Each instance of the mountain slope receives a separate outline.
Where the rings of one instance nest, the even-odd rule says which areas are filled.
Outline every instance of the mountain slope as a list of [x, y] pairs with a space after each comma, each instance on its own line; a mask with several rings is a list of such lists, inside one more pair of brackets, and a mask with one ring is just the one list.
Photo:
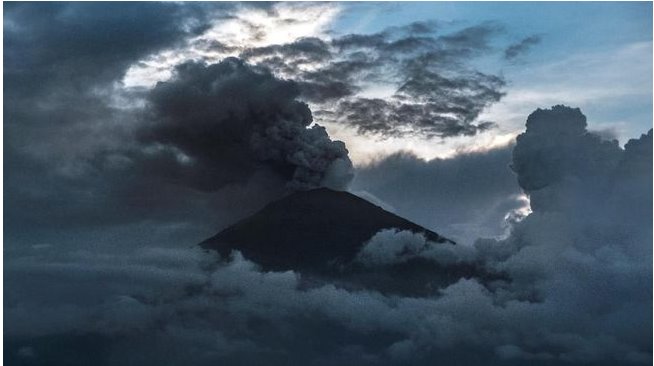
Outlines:
[[239, 250], [246, 257], [269, 269], [281, 270], [288, 269], [304, 269], [319, 270], [334, 264], [347, 263], [353, 259], [364, 243], [380, 230], [391, 228], [424, 233], [429, 240], [436, 242], [450, 241], [433, 232], [383, 209], [350, 193], [321, 188], [312, 190], [294, 193], [268, 205], [260, 211], [199, 244], [204, 248], [218, 250], [223, 256], [234, 250]]

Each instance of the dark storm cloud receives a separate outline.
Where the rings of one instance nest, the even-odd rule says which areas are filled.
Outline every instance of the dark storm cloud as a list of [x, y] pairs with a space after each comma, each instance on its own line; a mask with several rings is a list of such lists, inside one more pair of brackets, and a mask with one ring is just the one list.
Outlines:
[[[112, 105], [114, 96], [112, 83], [119, 80], [130, 65], [150, 53], [179, 44], [187, 37], [205, 29], [207, 13], [199, 11], [199, 7], [185, 7], [175, 4], [142, 3], [125, 5], [102, 3], [50, 3], [46, 4], [14, 3], [6, 5], [4, 31], [5, 36], [4, 77], [8, 86], [4, 96], [4, 103], [10, 106], [5, 113], [5, 127], [12, 138], [8, 140], [9, 154], [52, 155], [68, 161], [76, 154], [87, 154], [93, 148], [83, 136], [94, 135], [93, 145], [111, 144], [116, 135], [121, 136], [129, 121], [115, 121], [113, 115], [118, 112]], [[65, 142], [70, 140], [77, 141], [76, 145]]]
[[4, 151], [5, 164], [11, 172], [5, 176], [5, 191], [10, 202], [5, 218], [14, 229], [7, 232], [8, 238], [44, 241], [52, 240], [51, 234], [72, 238], [77, 236], [61, 228], [79, 228], [89, 224], [104, 225], [122, 221], [131, 222], [145, 211], [123, 206], [124, 201], [113, 200], [114, 192], [122, 190], [133, 177], [115, 175], [98, 169], [97, 155], [112, 155], [114, 164], [119, 164], [123, 157], [106, 152], [125, 149], [131, 143], [134, 126], [138, 125], [138, 119], [130, 109], [131, 103], [142, 96], [117, 89], [114, 83], [120, 80], [130, 65], [151, 53], [179, 45], [187, 38], [204, 30], [213, 11], [227, 6], [141, 3], [123, 4], [95, 3], [11, 3], [4, 6], [4, 77], [7, 87], [4, 94], [5, 113], [4, 126], [6, 135]]
[[521, 41], [511, 45], [505, 50], [505, 59], [509, 60], [513, 59], [527, 52], [534, 46], [541, 42], [541, 37], [537, 35], [532, 35], [521, 40]]
[[[493, 122], [477, 120], [483, 110], [503, 97], [504, 80], [499, 76], [482, 73], [469, 66], [469, 61], [481, 55], [493, 53], [489, 42], [503, 29], [492, 22], [466, 28], [449, 34], [435, 35], [439, 25], [434, 22], [418, 22], [402, 27], [392, 27], [378, 33], [365, 35], [351, 34], [324, 41], [316, 39], [303, 39], [287, 44], [245, 49], [240, 56], [251, 62], [269, 67], [274, 72], [291, 77], [300, 83], [303, 98], [317, 104], [320, 109], [316, 115], [328, 122], [336, 122], [356, 128], [359, 133], [383, 136], [400, 136], [419, 135], [444, 138], [463, 135], [472, 135], [495, 126]], [[387, 99], [362, 98], [358, 94], [367, 82], [395, 86], [395, 93]]]
[[386, 136], [400, 136], [414, 134], [430, 138], [435, 137], [469, 136], [496, 126], [493, 122], [485, 121], [475, 122], [483, 109], [500, 99], [504, 94], [498, 90], [504, 85], [503, 79], [478, 73], [464, 77], [450, 78], [421, 69], [404, 82], [398, 89], [392, 100], [359, 98], [339, 103], [335, 113], [339, 122], [355, 125], [360, 133], [380, 134]]
[[397, 102], [391, 102], [381, 99], [370, 99], [360, 98], [354, 100], [340, 103], [335, 113], [338, 121], [354, 125], [360, 133], [375, 134], [379, 135], [400, 137], [408, 135], [417, 135], [429, 138], [435, 137], [472, 136], [479, 132], [495, 127], [494, 123], [486, 121], [475, 124], [469, 122], [462, 124], [459, 118], [442, 115], [452, 108], [448, 106], [413, 104], [408, 104]]
[[5, 47], [4, 74], [11, 88], [10, 92], [26, 91], [47, 93], [47, 87], [55, 83], [87, 88], [98, 82], [112, 81], [132, 63], [140, 58], [164, 47], [169, 47], [189, 36], [205, 30], [208, 24], [206, 18], [210, 13], [208, 7], [193, 6], [187, 7], [176, 4], [137, 3], [129, 4], [91, 3], [50, 3], [46, 4], [15, 3], [5, 6]]
[[95, 150], [104, 149], [122, 142], [134, 119], [115, 105], [124, 95], [116, 92], [112, 83], [119, 80], [130, 65], [150, 53], [180, 44], [184, 39], [205, 29], [212, 7], [189, 6], [183, 7], [177, 4], [140, 3], [136, 4], [80, 3], [50, 3], [46, 4], [14, 3], [5, 5], [4, 22], [5, 45], [4, 74], [8, 87], [4, 95], [4, 103], [9, 106], [5, 113], [5, 128], [9, 136], [5, 150], [11, 160], [14, 155], [26, 155], [30, 158], [45, 160], [52, 159], [52, 166], [73, 173], [77, 156], [90, 154]]
[[[349, 76], [357, 69], [362, 67], [364, 63], [355, 61], [332, 62], [334, 56], [328, 43], [318, 38], [302, 38], [287, 44], [245, 49], [241, 52], [240, 57], [273, 70], [284, 75], [289, 75], [299, 85], [303, 98], [310, 101], [319, 101], [336, 100], [354, 94], [358, 89], [352, 82]], [[299, 71], [302, 67], [328, 63], [329, 65], [314, 71]]]

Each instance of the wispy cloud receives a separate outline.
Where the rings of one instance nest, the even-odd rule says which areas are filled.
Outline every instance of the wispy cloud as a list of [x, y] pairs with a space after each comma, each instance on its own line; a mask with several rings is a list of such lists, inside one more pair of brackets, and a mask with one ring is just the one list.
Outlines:
[[519, 56], [527, 52], [534, 46], [541, 42], [541, 36], [537, 35], [533, 35], [528, 37], [527, 37], [518, 42], [513, 44], [506, 48], [504, 55], [504, 57], [508, 60], [514, 59]]

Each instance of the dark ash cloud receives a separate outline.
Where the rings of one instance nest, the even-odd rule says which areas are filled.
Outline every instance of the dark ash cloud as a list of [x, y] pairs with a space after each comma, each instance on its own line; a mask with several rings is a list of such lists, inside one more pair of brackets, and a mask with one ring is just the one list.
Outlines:
[[253, 69], [238, 59], [227, 59], [217, 64], [207, 65], [189, 63], [178, 66], [172, 80], [158, 84], [149, 94], [151, 117], [153, 123], [142, 130], [141, 135], [144, 142], [175, 151], [182, 156], [180, 165], [192, 175], [187, 179], [191, 185], [201, 190], [215, 190], [231, 183], [246, 183], [256, 170], [267, 168], [280, 176], [292, 189], [309, 189], [327, 185], [336, 189], [345, 189], [352, 175], [352, 165], [347, 155], [347, 150], [342, 142], [331, 140], [324, 129], [317, 125], [309, 127], [312, 122], [312, 114], [307, 105], [296, 100], [299, 90], [295, 83], [277, 79], [264, 69]]

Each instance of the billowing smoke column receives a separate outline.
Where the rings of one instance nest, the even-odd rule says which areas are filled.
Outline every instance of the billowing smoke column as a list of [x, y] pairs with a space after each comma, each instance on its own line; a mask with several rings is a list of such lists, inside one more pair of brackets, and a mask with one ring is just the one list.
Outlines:
[[[511, 358], [531, 357], [543, 351], [550, 357], [569, 362], [596, 362], [613, 358], [618, 363], [651, 362], [652, 300], [652, 130], [620, 148], [617, 141], [607, 141], [586, 129], [586, 119], [579, 109], [556, 105], [550, 109], [538, 109], [528, 117], [526, 131], [518, 137], [512, 164], [520, 185], [530, 198], [532, 213], [514, 226], [511, 235], [503, 241], [479, 240], [475, 245], [479, 253], [486, 256], [487, 265], [505, 271], [513, 280], [504, 293], [529, 305], [532, 319], [541, 319], [531, 327], [547, 334], [536, 346], [527, 343], [511, 345], [521, 352], [511, 352]], [[573, 334], [584, 341], [576, 343], [571, 339], [565, 340], [566, 334]], [[536, 315], [542, 311], [551, 314], [540, 318]], [[561, 346], [564, 351], [555, 351]]]
[[647, 267], [652, 254], [651, 240], [652, 230], [652, 130], [637, 139], [631, 139], [622, 149], [615, 140], [605, 141], [598, 135], [586, 130], [586, 119], [580, 110], [558, 105], [546, 110], [538, 109], [528, 117], [526, 131], [518, 137], [513, 154], [512, 168], [516, 173], [520, 185], [529, 196], [533, 213], [520, 225], [516, 227], [511, 238], [519, 247], [541, 243], [552, 251], [557, 251], [556, 247], [569, 246], [598, 255], [598, 251], [612, 248], [633, 261], [633, 268], [643, 265], [651, 278], [651, 267]]
[[586, 130], [586, 118], [580, 110], [558, 105], [546, 110], [538, 109], [527, 118], [527, 131], [519, 136], [513, 154], [512, 168], [516, 172], [520, 186], [530, 197], [531, 208], [536, 213], [566, 213], [586, 222], [594, 220], [596, 226], [615, 226], [618, 222], [637, 225], [632, 231], [642, 231], [648, 224], [647, 217], [651, 217], [652, 155], [652, 130], [637, 139], [631, 139], [622, 150], [616, 140], [608, 141], [593, 133]]
[[228, 58], [217, 64], [186, 63], [177, 67], [173, 77], [167, 82], [158, 83], [148, 96], [151, 123], [142, 133], [142, 139], [156, 148], [174, 152], [190, 174], [189, 181], [195, 188], [211, 192], [231, 183], [246, 183], [254, 174], [264, 170], [284, 180], [290, 189], [309, 189], [322, 186], [343, 190], [352, 178], [352, 166], [344, 143], [331, 140], [323, 127], [316, 125], [310, 126], [313, 115], [306, 104], [296, 100], [300, 92], [295, 82], [277, 79], [265, 69], [252, 67], [235, 58]]
[[532, 211], [546, 210], [564, 203], [560, 194], [572, 193], [568, 189], [579, 189], [578, 193], [603, 187], [610, 182], [606, 179], [609, 172], [615, 170], [621, 160], [622, 152], [617, 140], [608, 141], [586, 130], [586, 118], [579, 109], [558, 105], [549, 110], [537, 109], [527, 119], [526, 132], [518, 136], [513, 155], [512, 169], [516, 172], [520, 186], [530, 195]]

